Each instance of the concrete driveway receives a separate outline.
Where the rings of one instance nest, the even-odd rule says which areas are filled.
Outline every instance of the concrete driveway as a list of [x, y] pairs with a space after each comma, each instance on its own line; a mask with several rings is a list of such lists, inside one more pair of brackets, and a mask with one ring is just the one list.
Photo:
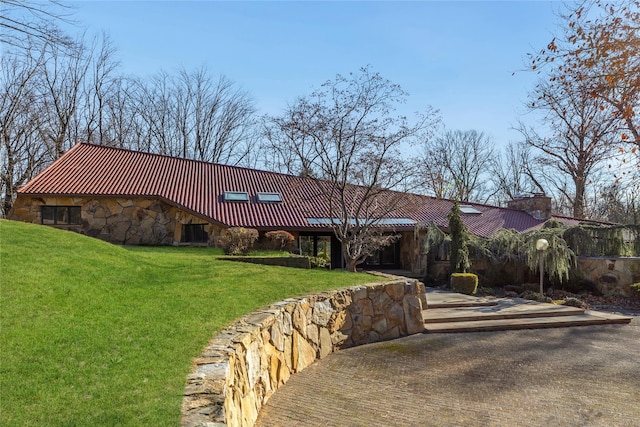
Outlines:
[[640, 426], [640, 317], [634, 317], [630, 324], [495, 332], [419, 334], [401, 339], [352, 348], [335, 353], [293, 376], [287, 384], [275, 393], [261, 411], [256, 425], [264, 427], [277, 426], [580, 426]]

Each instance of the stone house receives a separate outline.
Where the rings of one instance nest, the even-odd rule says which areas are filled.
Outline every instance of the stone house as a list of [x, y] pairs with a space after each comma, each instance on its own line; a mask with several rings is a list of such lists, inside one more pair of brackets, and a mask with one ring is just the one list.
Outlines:
[[[342, 265], [340, 244], [332, 233], [328, 211], [315, 183], [307, 178], [259, 170], [210, 163], [90, 144], [79, 143], [20, 189], [9, 218], [70, 230], [117, 244], [134, 245], [213, 245], [222, 230], [229, 227], [251, 227], [262, 233], [275, 230], [286, 230], [295, 236], [302, 253], [329, 258], [334, 269]], [[387, 192], [396, 196], [400, 194], [405, 203], [394, 208], [381, 222], [385, 230], [402, 235], [396, 243], [367, 260], [365, 267], [410, 270], [418, 275], [427, 267], [420, 236], [415, 234], [416, 225], [434, 223], [446, 230], [447, 216], [454, 202], [416, 194]], [[472, 233], [486, 237], [503, 228], [511, 228], [522, 232], [541, 226], [551, 215], [549, 198], [540, 195], [514, 201], [509, 209], [479, 204], [462, 205], [463, 220]], [[570, 225], [579, 222], [570, 218], [554, 217]]]

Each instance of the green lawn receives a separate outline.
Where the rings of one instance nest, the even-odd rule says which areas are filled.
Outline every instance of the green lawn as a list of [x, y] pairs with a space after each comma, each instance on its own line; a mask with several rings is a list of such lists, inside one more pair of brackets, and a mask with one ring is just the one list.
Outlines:
[[220, 252], [209, 248], [122, 247], [53, 228], [0, 220], [0, 426], [175, 426], [179, 424], [179, 413], [185, 379], [193, 359], [217, 331], [243, 314], [286, 297], [373, 281], [373, 276], [321, 270], [299, 270], [216, 260]]

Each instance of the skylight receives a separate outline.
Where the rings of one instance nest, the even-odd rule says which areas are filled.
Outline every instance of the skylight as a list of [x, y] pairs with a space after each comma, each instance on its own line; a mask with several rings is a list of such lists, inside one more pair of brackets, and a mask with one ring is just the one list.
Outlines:
[[282, 197], [280, 193], [271, 193], [263, 192], [261, 193], [257, 193], [257, 201], [261, 203], [277, 203], [282, 202]]
[[248, 202], [249, 200], [249, 196], [247, 192], [228, 191], [224, 193], [224, 201], [243, 202]]
[[472, 206], [468, 205], [461, 205], [460, 208], [461, 213], [466, 214], [480, 214], [483, 213]]

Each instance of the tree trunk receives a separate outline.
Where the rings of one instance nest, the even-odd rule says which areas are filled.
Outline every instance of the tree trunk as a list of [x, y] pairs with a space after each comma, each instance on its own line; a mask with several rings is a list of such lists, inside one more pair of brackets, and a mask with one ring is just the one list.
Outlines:
[[347, 271], [352, 272], [356, 272], [357, 270], [357, 266], [358, 264], [356, 259], [350, 259], [346, 257], [345, 258], [345, 263], [346, 263], [345, 267]]

